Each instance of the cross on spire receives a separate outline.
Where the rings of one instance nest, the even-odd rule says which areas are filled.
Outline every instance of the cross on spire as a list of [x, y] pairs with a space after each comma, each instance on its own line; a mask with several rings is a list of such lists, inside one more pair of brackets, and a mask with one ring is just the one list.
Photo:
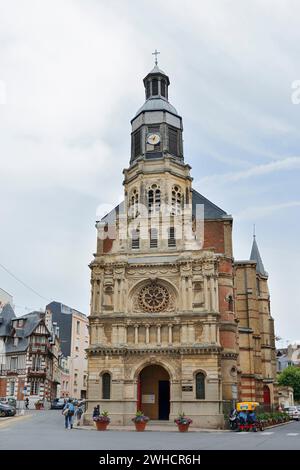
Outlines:
[[159, 64], [158, 63], [157, 57], [160, 53], [159, 50], [158, 52], [156, 48], [155, 51], [151, 54], [154, 55], [155, 55], [155, 65]]

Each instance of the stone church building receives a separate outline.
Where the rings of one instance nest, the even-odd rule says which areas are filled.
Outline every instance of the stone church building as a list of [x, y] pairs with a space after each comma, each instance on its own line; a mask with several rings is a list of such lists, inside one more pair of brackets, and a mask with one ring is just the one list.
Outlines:
[[223, 412], [236, 400], [254, 400], [269, 406], [276, 403], [276, 365], [273, 320], [270, 313], [268, 279], [254, 238], [250, 260], [236, 261], [233, 256], [232, 237], [233, 218], [198, 192], [192, 186], [191, 168], [185, 160], [183, 149], [183, 126], [181, 117], [169, 101], [169, 77], [158, 67], [157, 63], [144, 79], [145, 101], [132, 120], [130, 167], [124, 170], [124, 201], [97, 223], [97, 249], [91, 264], [91, 287], [90, 344], [88, 350], [88, 408], [85, 421], [90, 421], [94, 406], [100, 404], [100, 409], [108, 411], [113, 424], [129, 424], [137, 409], [141, 410], [153, 420], [173, 420], [181, 411], [190, 416], [196, 426], [216, 428], [223, 426]]

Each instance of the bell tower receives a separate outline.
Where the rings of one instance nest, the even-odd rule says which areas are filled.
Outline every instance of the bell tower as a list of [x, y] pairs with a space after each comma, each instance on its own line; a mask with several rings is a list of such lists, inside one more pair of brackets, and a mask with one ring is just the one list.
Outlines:
[[131, 164], [142, 158], [151, 159], [161, 158], [165, 156], [170, 156], [181, 162], [183, 161], [183, 153], [182, 130], [183, 132], [182, 120], [177, 111], [170, 103], [168, 99], [170, 81], [168, 76], [158, 67], [156, 59], [155, 67], [146, 75], [143, 81], [145, 89], [145, 102], [131, 121], [132, 128], [131, 141]]

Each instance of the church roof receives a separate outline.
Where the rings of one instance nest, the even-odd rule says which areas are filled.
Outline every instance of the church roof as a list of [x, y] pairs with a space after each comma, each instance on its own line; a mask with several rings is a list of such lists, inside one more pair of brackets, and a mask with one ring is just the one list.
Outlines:
[[[192, 191], [192, 212], [195, 217], [196, 214], [197, 205], [204, 205], [204, 220], [220, 220], [226, 218], [231, 218], [224, 210], [217, 206], [202, 195], [194, 189]], [[105, 223], [111, 224], [114, 222], [116, 213], [123, 213], [125, 206], [124, 201], [123, 201], [118, 205], [111, 211], [100, 220]]]
[[142, 107], [138, 110], [135, 116], [139, 115], [141, 112], [148, 111], [162, 110], [170, 112], [170, 113], [178, 115], [177, 111], [174, 106], [171, 105], [166, 99], [160, 98], [151, 98], [146, 101], [145, 102]]
[[252, 261], [256, 261], [256, 272], [262, 275], [263, 276], [268, 276], [268, 274], [265, 270], [260, 254], [256, 240], [255, 234], [254, 236], [250, 257], [251, 262]]
[[199, 205], [203, 205], [204, 207], [204, 219], [207, 220], [215, 220], [222, 219], [225, 217], [229, 217], [229, 216], [224, 210], [217, 206], [193, 188], [192, 193], [192, 207], [193, 215], [196, 215], [196, 206]]

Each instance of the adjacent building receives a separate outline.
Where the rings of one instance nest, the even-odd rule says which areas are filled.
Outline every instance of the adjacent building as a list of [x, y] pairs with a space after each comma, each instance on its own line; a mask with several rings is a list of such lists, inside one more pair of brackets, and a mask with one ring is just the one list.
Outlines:
[[31, 406], [38, 400], [42, 400], [45, 404], [57, 396], [57, 387], [60, 381], [59, 360], [60, 362], [60, 351], [58, 333], [49, 313], [35, 311], [20, 317], [16, 316], [10, 304], [6, 304], [0, 312], [0, 336], [2, 355], [1, 353], [0, 376], [0, 397], [13, 397], [19, 401], [28, 396]]
[[275, 378], [276, 368], [273, 319], [271, 315], [267, 273], [264, 269], [255, 238], [249, 261], [234, 260], [232, 240], [232, 216], [194, 189], [192, 185], [191, 168], [184, 160], [182, 118], [169, 101], [169, 77], [156, 65], [144, 79], [146, 100], [131, 121], [131, 154], [129, 166], [124, 172], [124, 201], [97, 223], [97, 250], [90, 266], [92, 291], [90, 322], [90, 345], [88, 351], [88, 408], [85, 421], [91, 420], [93, 407], [97, 404], [109, 411], [113, 423], [128, 424], [137, 409], [142, 409], [152, 420], [172, 420], [181, 412], [187, 413], [198, 427], [222, 427], [224, 405], [229, 406], [238, 399], [260, 401], [268, 406], [277, 402]]
[[286, 348], [282, 348], [277, 350], [276, 352], [277, 368], [277, 372], [280, 372], [279, 373], [289, 366], [293, 366], [300, 367], [300, 345], [298, 344], [291, 344]]
[[46, 306], [46, 311], [51, 312], [53, 321], [59, 328], [61, 350], [64, 357], [64, 369], [63, 376], [60, 387], [61, 396], [68, 396], [74, 398], [85, 398], [87, 387], [87, 357], [86, 350], [89, 344], [88, 320], [87, 316], [80, 312], [59, 302], [52, 302]]
[[4, 305], [9, 304], [13, 307], [13, 296], [1, 288], [0, 289], [0, 309], [4, 307]]

